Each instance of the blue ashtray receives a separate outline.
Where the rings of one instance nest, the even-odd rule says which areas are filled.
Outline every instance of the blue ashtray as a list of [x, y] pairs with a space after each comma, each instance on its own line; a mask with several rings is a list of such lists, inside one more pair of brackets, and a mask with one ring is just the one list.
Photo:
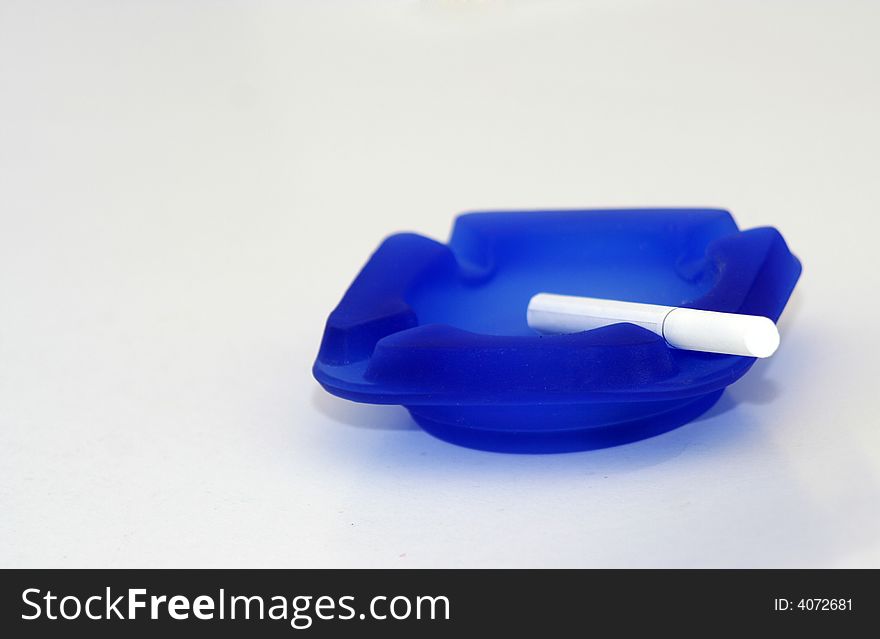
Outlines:
[[442, 439], [473, 448], [513, 452], [555, 452], [605, 447], [652, 436], [689, 422], [712, 406], [726, 387], [748, 372], [755, 358], [672, 349], [655, 333], [631, 324], [619, 324], [574, 334], [541, 336], [527, 326], [526, 309], [532, 294], [548, 292], [765, 316], [777, 321], [801, 273], [800, 264], [776, 229], [768, 227], [740, 231], [728, 211], [712, 209], [637, 209], [474, 213], [458, 216], [448, 245], [416, 234], [396, 234], [385, 240], [364, 267], [329, 317], [313, 373], [329, 393], [357, 402], [404, 405], [423, 429]]

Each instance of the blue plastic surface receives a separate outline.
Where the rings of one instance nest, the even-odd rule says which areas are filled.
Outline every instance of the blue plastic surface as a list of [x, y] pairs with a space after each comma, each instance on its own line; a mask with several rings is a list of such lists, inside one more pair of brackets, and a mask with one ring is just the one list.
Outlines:
[[448, 246], [416, 234], [396, 234], [385, 240], [361, 271], [329, 318], [313, 373], [324, 388], [335, 395], [358, 402], [404, 405], [423, 429], [445, 440], [476, 448], [512, 452], [551, 452], [605, 447], [652, 436], [689, 422], [713, 405], [724, 389], [747, 372], [755, 359], [672, 349], [656, 334], [631, 324], [619, 324], [576, 334], [540, 336], [527, 326], [526, 311], [530, 297], [539, 292], [589, 296], [766, 316], [777, 321], [802, 270], [778, 231], [769, 227], [740, 231], [728, 212], [709, 208], [475, 213], [458, 216]]

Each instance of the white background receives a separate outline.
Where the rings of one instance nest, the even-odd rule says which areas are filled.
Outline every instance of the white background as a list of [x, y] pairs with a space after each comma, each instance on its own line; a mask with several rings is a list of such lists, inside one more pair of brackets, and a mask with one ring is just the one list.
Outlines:
[[[1, 2], [0, 11], [0, 565], [7, 567], [604, 566], [880, 566], [880, 340], [877, 327], [880, 112], [880, 4], [868, 2], [403, 2], [397, 3], [107, 2]], [[389, 233], [406, 229], [445, 239], [455, 214], [469, 209], [628, 206], [727, 206], [742, 226], [776, 225], [805, 265], [803, 276], [781, 323], [784, 344], [772, 359], [760, 362], [705, 417], [666, 435], [614, 449], [553, 456], [514, 456], [473, 451], [442, 443], [416, 429], [402, 408], [353, 405], [324, 393], [310, 376], [325, 318], [371, 251]]]

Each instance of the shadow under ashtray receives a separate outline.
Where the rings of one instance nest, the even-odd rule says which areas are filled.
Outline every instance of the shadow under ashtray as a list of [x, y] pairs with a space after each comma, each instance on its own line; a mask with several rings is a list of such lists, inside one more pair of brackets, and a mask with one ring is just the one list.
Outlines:
[[317, 386], [312, 393], [312, 404], [321, 414], [336, 422], [350, 426], [373, 430], [414, 430], [419, 429], [406, 409], [398, 405], [366, 405], [353, 402], [336, 397], [325, 392]]

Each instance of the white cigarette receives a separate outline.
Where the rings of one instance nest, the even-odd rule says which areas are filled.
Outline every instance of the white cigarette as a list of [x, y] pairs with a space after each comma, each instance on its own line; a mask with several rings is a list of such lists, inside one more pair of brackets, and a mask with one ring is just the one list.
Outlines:
[[623, 301], [540, 293], [531, 298], [528, 307], [527, 320], [530, 327], [544, 334], [574, 333], [623, 322], [638, 325], [659, 335], [673, 348], [763, 358], [771, 356], [777, 350], [780, 340], [779, 333], [773, 321], [767, 317], [727, 313]]

